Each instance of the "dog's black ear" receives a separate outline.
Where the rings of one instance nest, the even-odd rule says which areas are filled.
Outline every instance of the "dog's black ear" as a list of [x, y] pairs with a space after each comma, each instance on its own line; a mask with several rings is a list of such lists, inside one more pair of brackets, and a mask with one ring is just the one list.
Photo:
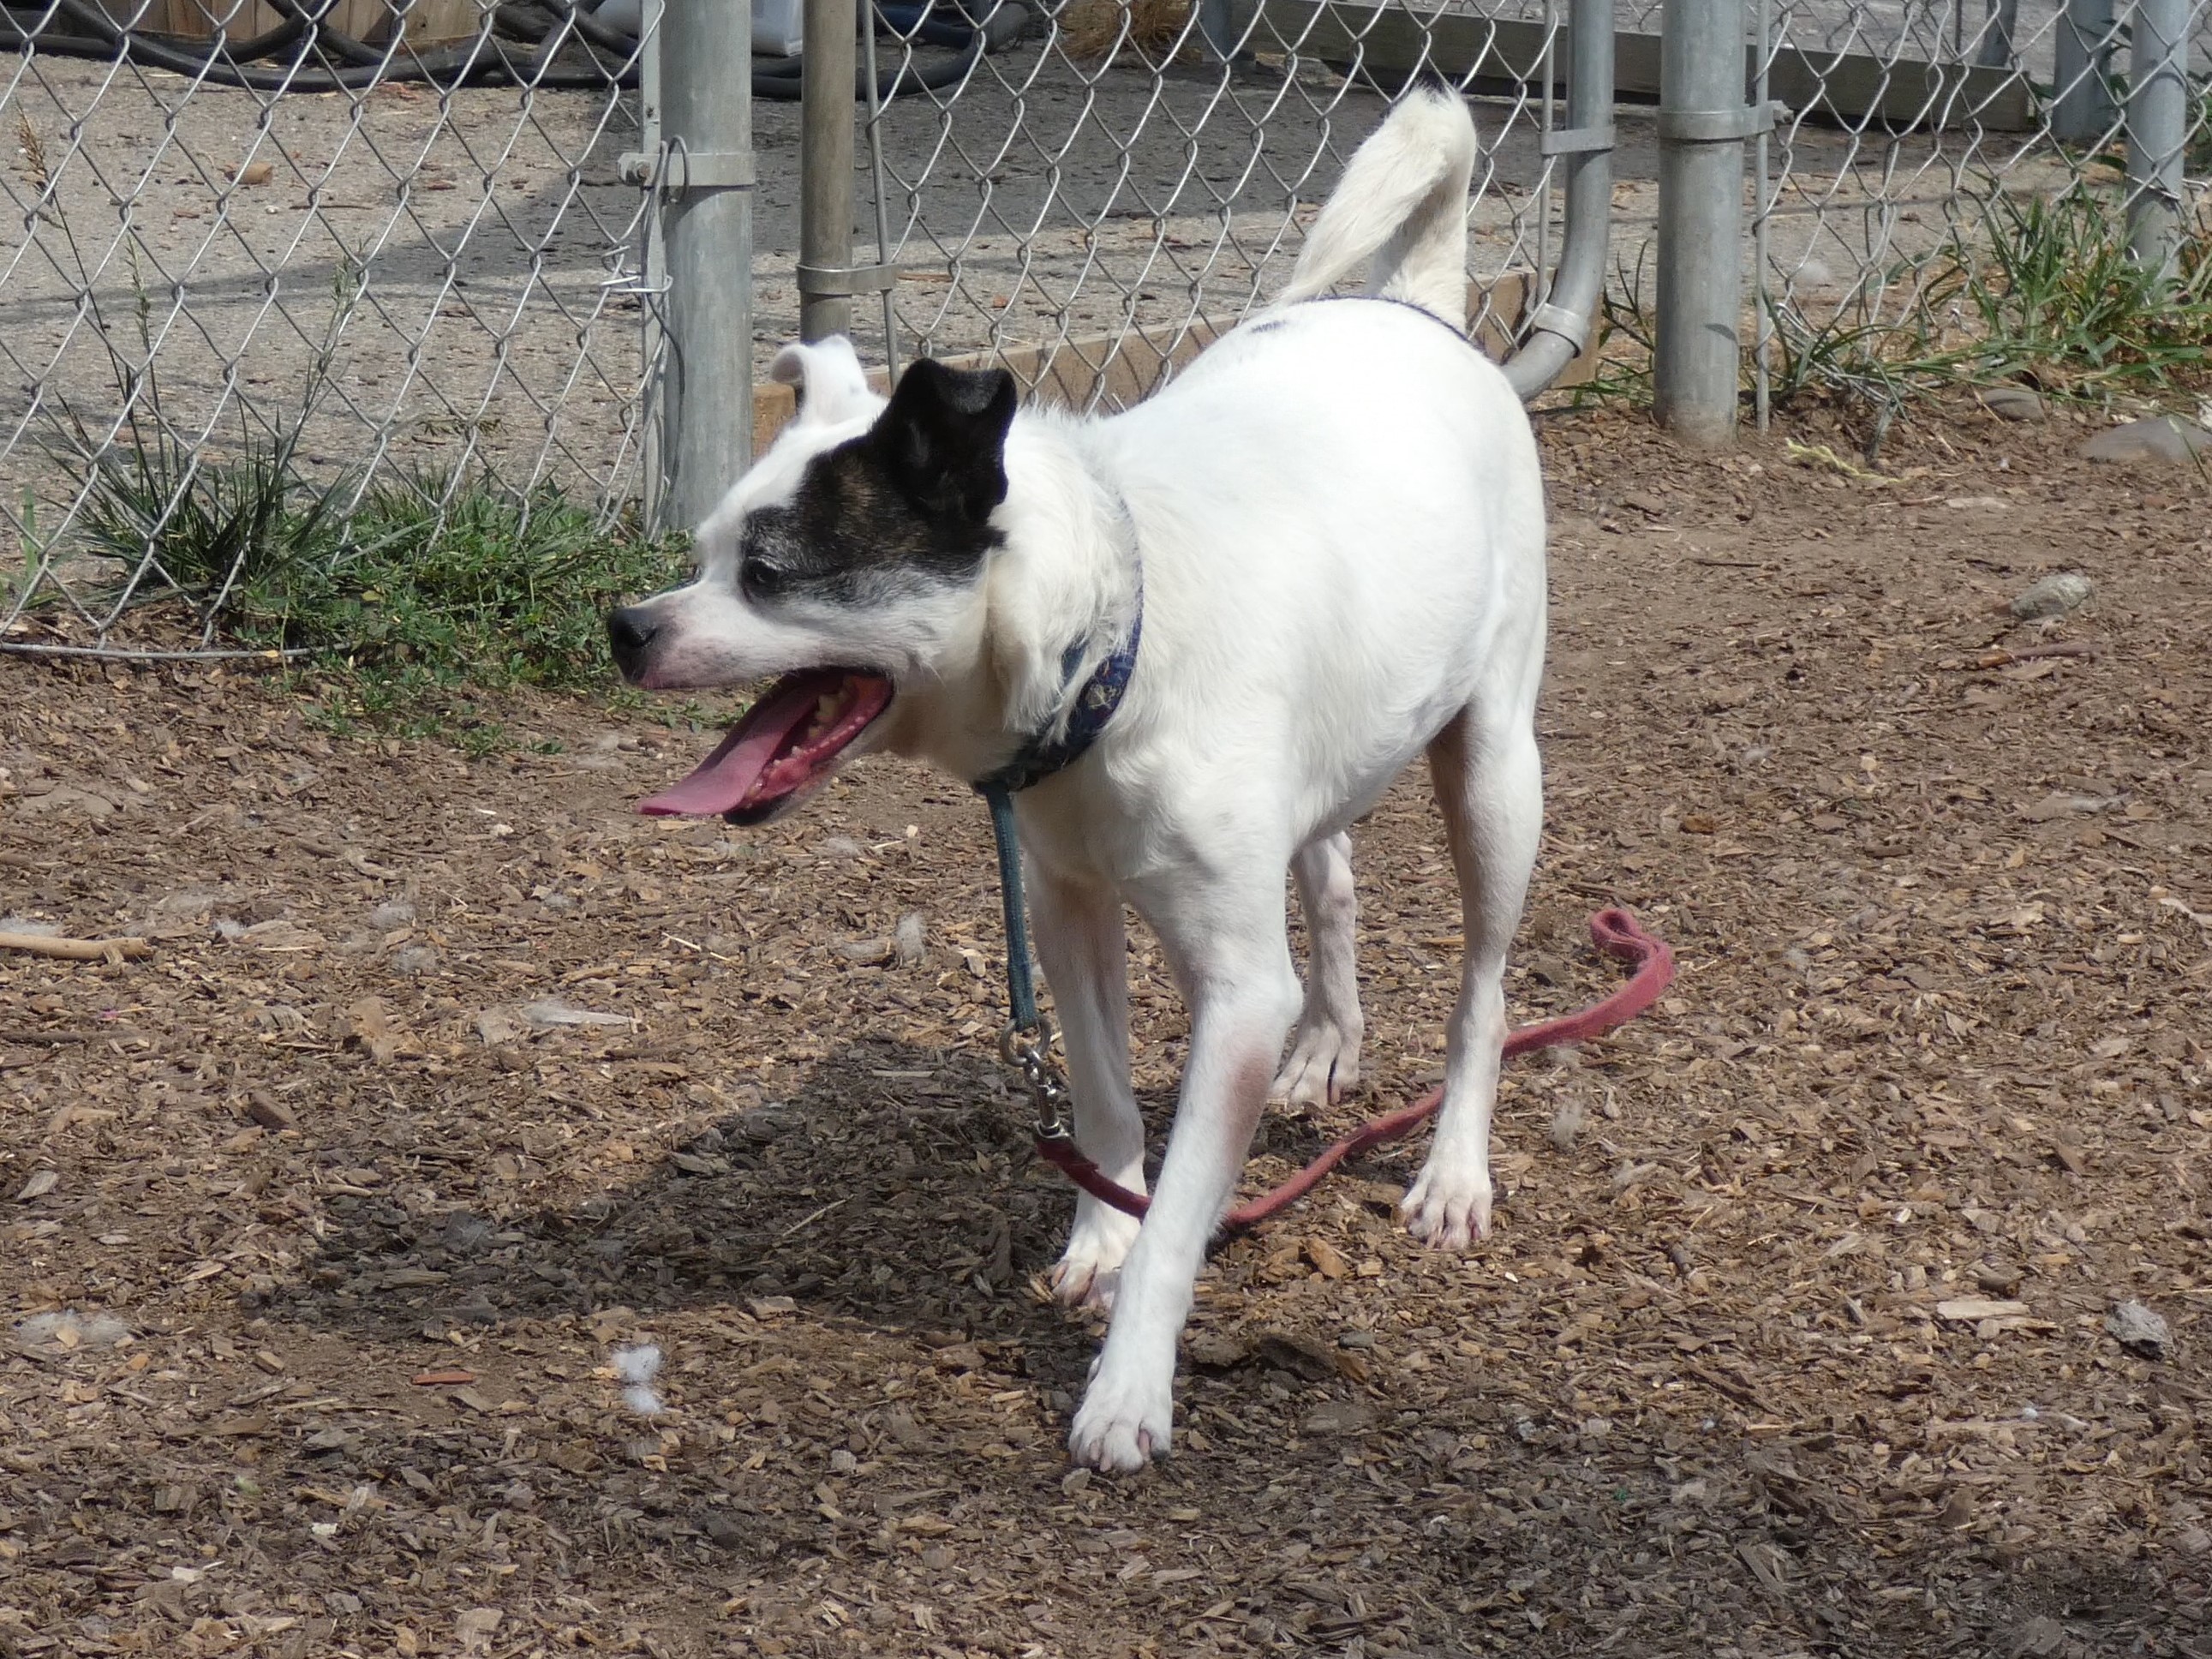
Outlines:
[[1003, 461], [1004, 441], [1019, 401], [1017, 383], [1006, 370], [959, 371], [930, 359], [918, 359], [906, 369], [870, 434], [870, 442], [898, 489], [927, 513], [956, 515], [980, 525], [1005, 498], [1007, 486]]

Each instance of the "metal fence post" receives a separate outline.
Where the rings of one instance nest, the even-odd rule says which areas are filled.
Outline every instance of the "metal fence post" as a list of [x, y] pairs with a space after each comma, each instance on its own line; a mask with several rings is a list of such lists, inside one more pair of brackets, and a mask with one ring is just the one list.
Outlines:
[[[1762, 129], [1753, 144], [1753, 304], [1754, 308], [1753, 356], [1753, 407], [1756, 428], [1763, 434], [1770, 429], [1772, 407], [1771, 357], [1776, 327], [1773, 307], [1770, 302], [1771, 222], [1778, 193], [1771, 174], [1770, 132]], [[1754, 16], [1753, 96], [1755, 106], [1770, 108], [1776, 0], [1749, 0]]]
[[1657, 419], [1694, 446], [1719, 449], [1734, 443], [1737, 420], [1743, 249], [1744, 140], [1771, 122], [1771, 111], [1746, 105], [1746, 0], [1664, 0], [1660, 81], [1658, 243], [1655, 353], [1655, 403]]
[[1976, 60], [1980, 67], [2012, 68], [2015, 62], [2015, 41], [2018, 27], [2018, 0], [1985, 0], [1985, 19]]
[[1240, 18], [1236, 0], [1199, 0], [1196, 7], [1199, 33], [1212, 61], [1228, 63], [1235, 60], [1249, 17]]
[[661, 19], [660, 90], [665, 143], [654, 163], [657, 186], [669, 203], [663, 219], [669, 289], [666, 308], [674, 429], [669, 438], [668, 520], [681, 527], [698, 524], [750, 463], [752, 426], [751, 270], [753, 159], [750, 143], [750, 9], [742, 0], [665, 0]]
[[[854, 0], [804, 0], [801, 92], [800, 252], [796, 280], [800, 296], [800, 333], [809, 342], [851, 332], [854, 249], [854, 99], [857, 85], [858, 34]], [[863, 17], [872, 12], [872, 0], [862, 0]]]
[[2081, 144], [2097, 143], [2112, 130], [2117, 112], [2108, 78], [2114, 27], [2112, 0], [2068, 0], [2055, 29], [2055, 100], [2051, 116], [2051, 134], [2061, 142]]
[[2190, 91], [2185, 70], [2191, 0], [2136, 0], [2131, 28], [2131, 64], [2127, 103], [2130, 248], [2139, 263], [2163, 277], [2172, 276], [2178, 262], [2184, 211], [2184, 156], [2190, 117]]
[[656, 535], [670, 528], [668, 492], [669, 446], [678, 420], [674, 383], [667, 373], [664, 274], [665, 270], [665, 217], [655, 185], [655, 163], [664, 142], [660, 72], [662, 0], [643, 0], [641, 7], [638, 107], [641, 153], [622, 156], [620, 165], [625, 182], [640, 183], [647, 192], [637, 264], [643, 394], [652, 415], [641, 424], [641, 507], [646, 526]]

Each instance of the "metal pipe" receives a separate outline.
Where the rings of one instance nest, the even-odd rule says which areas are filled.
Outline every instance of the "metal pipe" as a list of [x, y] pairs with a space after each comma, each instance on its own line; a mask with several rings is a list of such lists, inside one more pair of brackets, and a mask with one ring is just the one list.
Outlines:
[[1545, 144], [1566, 161], [1565, 224], [1559, 260], [1548, 297], [1530, 313], [1527, 341], [1504, 366], [1509, 382], [1525, 401], [1550, 385], [1588, 343], [1605, 280], [1612, 196], [1613, 135], [1613, 0], [1571, 0], [1568, 21], [1569, 75], [1566, 131], [1547, 135]]
[[[1552, 262], [1551, 235], [1553, 215], [1560, 202], [1561, 178], [1556, 157], [1546, 155], [1534, 200], [1536, 214], [1534, 283], [1530, 290], [1532, 306], [1549, 299], [1554, 273]], [[1537, 67], [1541, 88], [1540, 133], [1548, 135], [1555, 130], [1559, 112], [1556, 94], [1560, 27], [1559, 0], [1545, 0], [1543, 13], [1544, 38]]]
[[2191, 0], [2136, 0], [2131, 31], [2131, 65], [2127, 103], [2128, 218], [2130, 251], [2139, 264], [2166, 280], [2178, 267], [2184, 215], [2184, 159], [2190, 116], [2190, 92], [2185, 70]]
[[852, 332], [851, 273], [854, 264], [854, 96], [858, 37], [854, 0], [805, 0], [802, 28], [801, 143], [799, 292], [801, 339], [810, 342]]
[[750, 77], [730, 69], [750, 62], [750, 6], [722, 0], [666, 0], [660, 25], [662, 116], [666, 140], [657, 162], [655, 186], [665, 192], [664, 233], [667, 252], [667, 325], [675, 416], [667, 447], [670, 464], [668, 517], [682, 526], [698, 524], [750, 463], [752, 426], [752, 168]]
[[[680, 422], [676, 380], [668, 371], [663, 276], [666, 268], [664, 203], [648, 180], [638, 270], [643, 392], [658, 415], [644, 422], [641, 445], [642, 515], [649, 532], [658, 534], [668, 530], [669, 441]], [[660, 155], [664, 140], [660, 64], [662, 0], [642, 0], [640, 21], [639, 120], [641, 162]]]
[[2067, 0], [2055, 32], [2055, 101], [2051, 114], [2051, 131], [2058, 141], [2075, 144], [2095, 144], [2112, 131], [2118, 114], [2108, 77], [2114, 34], [2113, 0]]
[[[1757, 430], [1769, 431], [1771, 412], [1771, 364], [1774, 322], [1769, 285], [1773, 273], [1771, 259], [1771, 222], [1778, 190], [1770, 173], [1770, 131], [1762, 128], [1754, 143], [1753, 299], [1754, 307], [1754, 409]], [[1774, 0], [1748, 0], [1755, 9], [1755, 67], [1753, 81], [1754, 106], [1770, 108]]]
[[1662, 48], [1654, 410], [1660, 422], [1696, 447], [1724, 448], [1735, 443], [1741, 357], [1740, 338], [1742, 286], [1744, 143], [1754, 124], [1745, 98], [1745, 0], [1665, 0]]
[[1232, 0], [1199, 0], [1196, 9], [1200, 35], [1212, 62], [1226, 64], [1235, 61], [1242, 35]]
[[[866, 69], [868, 148], [872, 175], [872, 199], [878, 263], [888, 268], [892, 259], [886, 200], [882, 104], [872, 0], [865, 0], [860, 9], [860, 38]], [[894, 283], [885, 283], [881, 294], [886, 375], [894, 383], [900, 371]]]

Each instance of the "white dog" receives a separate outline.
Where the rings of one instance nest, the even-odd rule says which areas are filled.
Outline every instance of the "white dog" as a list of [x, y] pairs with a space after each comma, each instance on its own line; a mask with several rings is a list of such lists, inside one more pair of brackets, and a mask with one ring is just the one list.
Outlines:
[[[1115, 1182], [1142, 1190], [1144, 1133], [1128, 1072], [1123, 902], [1156, 930], [1192, 1010], [1189, 1063], [1150, 1212], [1142, 1224], [1084, 1195], [1054, 1283], [1064, 1301], [1111, 1304], [1111, 1327], [1071, 1432], [1073, 1456], [1099, 1469], [1133, 1470], [1170, 1447], [1174, 1364], [1196, 1276], [1269, 1094], [1322, 1102], [1355, 1080], [1360, 1041], [1348, 828], [1425, 749], [1462, 893], [1466, 960], [1449, 1037], [1446, 1097], [1427, 1163], [1401, 1206], [1413, 1234], [1459, 1249], [1489, 1227], [1488, 1134], [1505, 1019], [1500, 977], [1540, 839], [1541, 769], [1533, 728], [1547, 623], [1542, 483], [1529, 422], [1504, 377], [1464, 339], [1464, 209], [1477, 141], [1457, 97], [1425, 90], [1407, 98], [1358, 151], [1317, 221], [1282, 303], [1218, 341], [1157, 398], [1110, 419], [1020, 409], [1011, 376], [915, 362], [885, 401], [842, 338], [785, 349], [771, 372], [800, 391], [799, 414], [699, 530], [697, 579], [614, 615], [610, 629], [622, 672], [646, 688], [701, 688], [782, 676], [693, 775], [641, 810], [762, 820], [790, 809], [850, 755], [877, 748], [928, 757], [961, 779], [1012, 778], [1042, 966], [1065, 1036], [1079, 1146]], [[1285, 867], [1292, 871], [1313, 943], [1304, 998], [1286, 939]], [[1316, 301], [1371, 260], [1365, 298]]]

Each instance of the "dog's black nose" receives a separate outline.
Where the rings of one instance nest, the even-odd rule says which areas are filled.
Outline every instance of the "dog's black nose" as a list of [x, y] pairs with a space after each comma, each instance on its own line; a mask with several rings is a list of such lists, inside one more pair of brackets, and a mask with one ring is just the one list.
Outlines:
[[628, 679], [635, 680], [642, 668], [647, 649], [659, 631], [658, 624], [639, 606], [615, 610], [608, 617], [608, 631], [612, 658], [619, 672]]

